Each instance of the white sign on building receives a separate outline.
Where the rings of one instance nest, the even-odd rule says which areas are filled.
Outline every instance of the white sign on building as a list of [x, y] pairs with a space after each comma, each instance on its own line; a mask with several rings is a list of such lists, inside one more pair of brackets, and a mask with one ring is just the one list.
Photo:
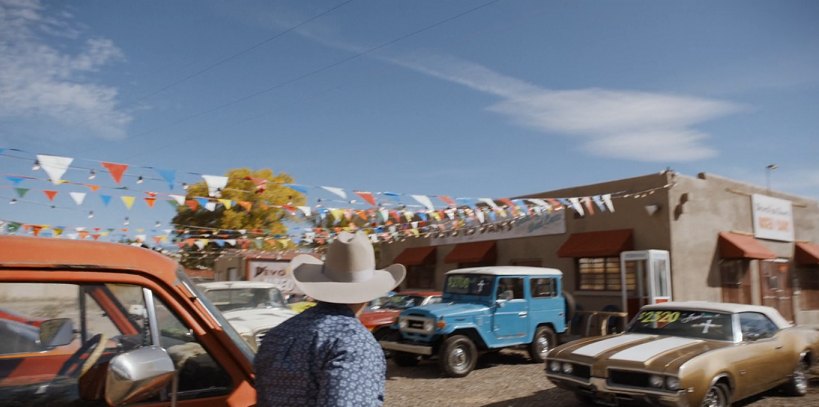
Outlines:
[[267, 282], [275, 284], [280, 291], [284, 294], [301, 294], [301, 292], [295, 285], [292, 278], [291, 270], [289, 267], [289, 261], [272, 261], [268, 260], [260, 261], [247, 260], [247, 265], [248, 281], [258, 281]]
[[753, 193], [752, 197], [754, 232], [755, 238], [792, 242], [794, 241], [794, 226], [792, 204], [790, 201]]

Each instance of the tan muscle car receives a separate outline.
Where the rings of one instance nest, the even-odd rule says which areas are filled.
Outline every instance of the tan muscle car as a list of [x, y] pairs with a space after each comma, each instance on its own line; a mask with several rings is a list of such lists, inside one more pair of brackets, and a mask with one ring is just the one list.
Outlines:
[[675, 406], [728, 406], [733, 402], [779, 386], [796, 397], [807, 394], [809, 371], [819, 357], [819, 331], [792, 326], [772, 307], [706, 302], [670, 302], [663, 304], [644, 306], [622, 334], [576, 340], [556, 347], [547, 354], [546, 375], [556, 386], [573, 391], [582, 401], [612, 405], [632, 403]]

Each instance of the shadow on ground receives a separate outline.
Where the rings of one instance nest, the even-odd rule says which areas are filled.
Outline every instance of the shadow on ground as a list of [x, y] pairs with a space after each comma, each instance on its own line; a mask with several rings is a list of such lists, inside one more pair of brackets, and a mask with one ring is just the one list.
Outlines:
[[[428, 379], [445, 377], [440, 370], [437, 359], [422, 359], [417, 366], [409, 366], [405, 367], [399, 366], [390, 358], [386, 360], [388, 364], [387, 375], [387, 379], [396, 378], [411, 378]], [[481, 355], [476, 366], [475, 371], [493, 367], [499, 365], [516, 365], [533, 363], [528, 357], [525, 352], [509, 351], [501, 351], [497, 352], [492, 352]]]

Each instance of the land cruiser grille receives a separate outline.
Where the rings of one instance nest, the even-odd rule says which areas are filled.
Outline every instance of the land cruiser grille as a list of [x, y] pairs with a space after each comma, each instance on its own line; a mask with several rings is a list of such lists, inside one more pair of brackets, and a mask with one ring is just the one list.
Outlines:
[[413, 316], [409, 316], [404, 318], [406, 322], [406, 326], [403, 331], [411, 333], [429, 334], [429, 332], [424, 329], [426, 323], [432, 320], [425, 317]]

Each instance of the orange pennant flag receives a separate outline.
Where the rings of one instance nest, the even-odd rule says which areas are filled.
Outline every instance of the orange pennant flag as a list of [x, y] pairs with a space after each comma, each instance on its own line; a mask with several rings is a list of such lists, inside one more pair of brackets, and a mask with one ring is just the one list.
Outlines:
[[127, 164], [122, 164], [106, 162], [102, 162], [101, 165], [107, 169], [117, 184], [120, 184], [122, 177], [128, 166]]
[[148, 197], [144, 198], [145, 201], [149, 207], [153, 208], [156, 200], [156, 198]]
[[198, 203], [194, 200], [186, 200], [185, 203], [191, 210], [195, 211], [198, 207]]
[[97, 192], [100, 188], [100, 186], [99, 185], [91, 184], [83, 184], [94, 192]]
[[374, 206], [376, 205], [376, 201], [374, 198], [373, 194], [369, 192], [359, 191], [355, 191], [356, 194], [363, 199], [369, 203]]
[[86, 231], [80, 231], [78, 232], [81, 239], [86, 239], [89, 233]]
[[53, 201], [55, 197], [58, 193], [58, 191], [52, 190], [43, 190], [44, 194], [48, 197], [49, 201]]
[[238, 201], [238, 205], [239, 205], [245, 209], [246, 211], [250, 212], [252, 207], [252, 203], [247, 201]]
[[99, 234], [93, 234], [91, 235], [94, 241], [98, 240], [101, 235]]

